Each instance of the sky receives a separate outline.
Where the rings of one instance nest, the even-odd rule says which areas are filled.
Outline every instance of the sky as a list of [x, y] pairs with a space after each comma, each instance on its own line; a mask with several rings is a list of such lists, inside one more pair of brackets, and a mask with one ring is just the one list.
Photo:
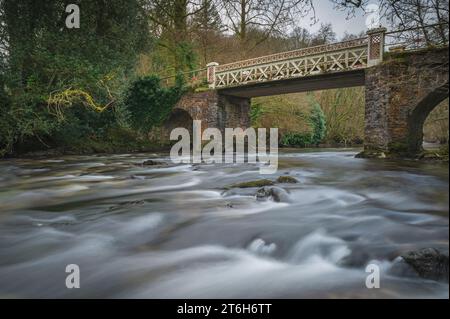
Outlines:
[[[333, 2], [326, 0], [319, 0], [314, 2], [315, 10], [315, 15], [318, 22], [311, 26], [312, 13], [309, 17], [306, 17], [299, 21], [300, 26], [308, 29], [313, 32], [317, 31], [319, 28], [321, 23], [331, 23], [338, 38], [341, 38], [347, 32], [353, 34], [358, 34], [362, 31], [367, 31], [365, 20], [367, 18], [361, 10], [357, 10], [355, 13], [355, 17], [348, 17], [348, 12], [335, 8]], [[373, 3], [378, 2], [374, 0]]]

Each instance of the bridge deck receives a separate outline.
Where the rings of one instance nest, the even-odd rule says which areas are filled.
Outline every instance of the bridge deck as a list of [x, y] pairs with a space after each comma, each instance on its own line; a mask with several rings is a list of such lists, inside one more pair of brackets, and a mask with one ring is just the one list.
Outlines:
[[350, 87], [361, 86], [365, 86], [365, 73], [363, 69], [349, 71], [316, 75], [312, 76], [266, 82], [262, 82], [226, 88], [217, 88], [220, 94], [232, 96], [249, 98], [284, 94], [306, 92], [311, 91]]

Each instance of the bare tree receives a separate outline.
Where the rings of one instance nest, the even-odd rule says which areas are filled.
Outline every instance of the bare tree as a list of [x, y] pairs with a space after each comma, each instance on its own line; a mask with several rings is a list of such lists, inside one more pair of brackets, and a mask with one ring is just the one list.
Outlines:
[[[266, 40], [271, 36], [275, 34], [285, 33], [287, 26], [294, 24], [295, 20], [303, 17], [313, 9], [313, 0], [223, 0], [224, 6], [224, 11], [228, 28], [239, 38], [241, 45], [241, 50], [245, 50], [250, 51]], [[249, 36], [250, 32], [255, 29], [258, 30], [259, 37], [255, 39]]]
[[213, 0], [202, 0], [202, 5], [201, 9], [193, 18], [193, 22], [192, 26], [195, 37], [195, 41], [197, 44], [201, 57], [203, 66], [212, 61], [211, 60], [218, 49], [220, 43], [221, 31], [223, 31], [224, 27], [222, 19], [220, 15], [220, 5], [219, 1]]
[[[416, 45], [422, 42], [429, 46], [448, 42], [448, 30], [449, 0], [380, 0], [378, 4], [380, 9], [380, 16], [386, 20], [393, 29], [405, 31], [398, 34], [398, 39], [404, 40], [404, 43]], [[369, 0], [330, 0], [338, 6], [336, 7], [346, 8], [352, 13], [359, 9], [364, 11], [369, 3]]]
[[290, 34], [288, 38], [289, 44], [288, 50], [291, 50], [303, 48], [311, 46], [312, 38], [312, 36], [308, 29], [303, 28], [299, 27], [296, 27]]
[[336, 34], [333, 30], [332, 24], [330, 23], [326, 23], [328, 24], [321, 24], [320, 28], [319, 29], [314, 35], [311, 42], [312, 45], [319, 45], [332, 43], [336, 41]]

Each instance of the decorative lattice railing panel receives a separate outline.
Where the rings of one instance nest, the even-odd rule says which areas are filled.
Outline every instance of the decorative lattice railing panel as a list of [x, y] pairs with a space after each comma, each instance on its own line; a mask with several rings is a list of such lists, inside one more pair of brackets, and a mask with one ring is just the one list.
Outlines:
[[230, 87], [262, 82], [279, 80], [309, 76], [334, 72], [350, 71], [367, 67], [368, 63], [368, 42], [367, 38], [363, 38], [339, 43], [331, 45], [326, 45], [294, 51], [272, 55], [244, 61], [218, 66], [215, 71], [215, 88], [221, 88]]

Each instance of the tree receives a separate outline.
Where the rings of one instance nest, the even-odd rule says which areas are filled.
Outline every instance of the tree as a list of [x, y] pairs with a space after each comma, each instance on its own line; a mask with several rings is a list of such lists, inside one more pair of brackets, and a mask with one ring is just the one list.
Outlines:
[[331, 23], [325, 24], [322, 23], [318, 31], [314, 34], [312, 39], [311, 42], [312, 45], [320, 45], [332, 43], [336, 41], [336, 35], [334, 31]]
[[[296, 19], [303, 17], [312, 9], [312, 0], [224, 0], [224, 11], [227, 18], [228, 27], [240, 41], [242, 55], [244, 55], [265, 41], [271, 36], [277, 34], [285, 33], [286, 27], [293, 24]], [[257, 38], [250, 37], [250, 32], [256, 29], [260, 31]]]
[[[66, 0], [41, 1], [27, 0], [3, 0], [0, 4], [0, 41], [3, 58], [2, 83], [3, 91], [7, 93], [8, 104], [7, 111], [0, 113], [0, 122], [4, 122], [6, 118], [12, 119], [13, 127], [9, 130], [8, 141], [1, 142], [2, 146], [29, 141], [34, 145], [48, 145], [64, 135], [73, 137], [75, 132], [81, 136], [101, 134], [107, 126], [115, 125], [121, 109], [120, 98], [128, 77], [132, 76], [138, 54], [147, 49], [148, 39], [148, 22], [140, 0], [116, 0], [112, 2], [94, 0], [72, 1], [83, 6], [82, 29], [67, 29], [65, 25], [66, 11], [65, 13]], [[86, 107], [88, 105], [109, 105], [108, 109], [101, 113]], [[52, 97], [62, 97], [55, 106]], [[55, 113], [64, 115], [55, 118]]]
[[319, 93], [318, 100], [325, 115], [327, 130], [326, 139], [328, 143], [342, 143], [346, 145], [349, 143], [358, 143], [363, 140], [364, 136], [364, 88], [358, 87], [353, 88], [337, 89], [327, 90]]
[[148, 76], [137, 80], [132, 83], [126, 93], [125, 103], [130, 113], [130, 120], [133, 128], [143, 133], [149, 132], [153, 128], [162, 124], [166, 120], [173, 108], [180, 98], [183, 93], [183, 82], [181, 78], [177, 78], [177, 82], [175, 86], [170, 88], [165, 88], [161, 86], [160, 79], [156, 76]]
[[[380, 17], [385, 19], [394, 30], [406, 30], [398, 34], [398, 39], [410, 45], [416, 46], [424, 42], [427, 46], [447, 43], [449, 37], [448, 32], [449, 4], [449, 0], [381, 0], [378, 2]], [[331, 0], [339, 7], [346, 8], [353, 12], [357, 9], [364, 10], [365, 12], [370, 0]], [[435, 25], [432, 27], [426, 27], [431, 25]]]
[[202, 56], [202, 62], [203, 66], [211, 62], [214, 54], [217, 50], [217, 44], [220, 43], [219, 37], [222, 35], [220, 33], [223, 29], [223, 24], [216, 1], [214, 0], [202, 0], [202, 5], [201, 10], [197, 12], [193, 19], [193, 28], [195, 36], [195, 40], [198, 44], [201, 56]]
[[311, 109], [310, 120], [313, 130], [312, 134], [311, 139], [312, 144], [317, 146], [322, 142], [326, 135], [326, 119], [323, 111], [320, 105], [317, 101], [312, 93], [308, 93], [311, 105], [312, 103]]
[[363, 38], [366, 36], [366, 32], [363, 31], [358, 34], [353, 34], [346, 32], [344, 34], [341, 40], [342, 41], [347, 41], [356, 39]]
[[157, 42], [160, 47], [164, 48], [164, 55], [168, 55], [172, 58], [168, 65], [164, 68], [171, 67], [175, 73], [186, 71], [192, 71], [195, 67], [195, 55], [192, 43], [192, 38], [190, 24], [195, 17], [211, 3], [209, 1], [199, 0], [147, 0], [146, 5], [148, 16], [150, 20], [153, 32], [157, 38]]
[[299, 27], [297, 27], [290, 33], [289, 37], [289, 41], [292, 47], [291, 46], [290, 50], [303, 48], [311, 46], [312, 39], [312, 35], [311, 34], [307, 29]]

